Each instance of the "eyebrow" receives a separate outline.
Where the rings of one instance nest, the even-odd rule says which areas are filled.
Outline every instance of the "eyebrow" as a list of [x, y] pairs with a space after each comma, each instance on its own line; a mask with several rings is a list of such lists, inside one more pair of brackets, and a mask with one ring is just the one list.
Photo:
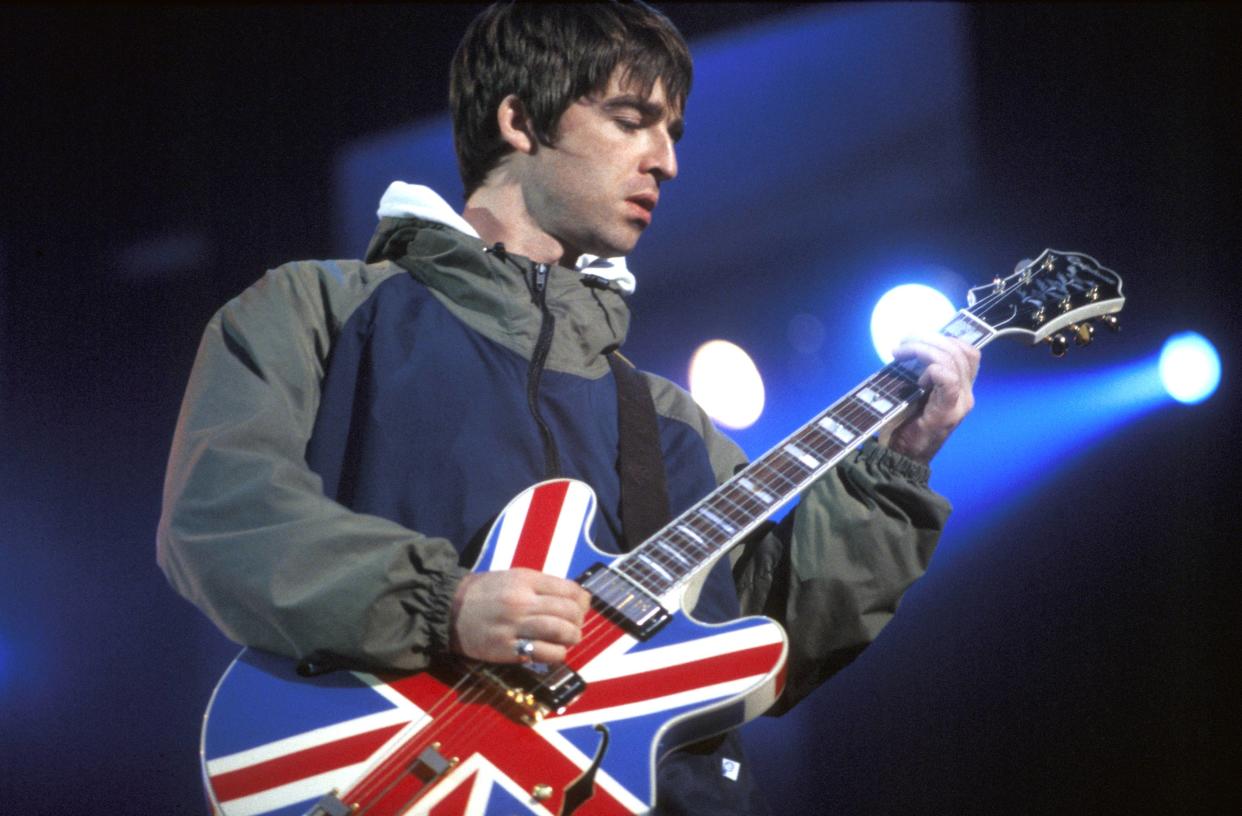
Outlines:
[[[636, 110], [645, 121], [658, 121], [664, 118], [668, 112], [667, 105], [653, 102], [635, 94], [623, 94], [606, 99], [601, 105], [607, 113], [626, 108]], [[684, 120], [681, 116], [669, 117], [668, 130], [674, 141], [679, 141], [684, 133]]]

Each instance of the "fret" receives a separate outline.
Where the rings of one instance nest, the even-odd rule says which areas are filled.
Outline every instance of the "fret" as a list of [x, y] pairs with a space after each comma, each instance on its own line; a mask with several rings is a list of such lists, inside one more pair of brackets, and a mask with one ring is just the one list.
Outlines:
[[730, 521], [741, 521], [741, 526], [745, 526], [745, 521], [753, 515], [753, 510], [735, 501], [728, 495], [727, 490], [722, 488], [714, 499], [717, 503], [713, 509], [717, 511]]
[[624, 562], [617, 567], [617, 571], [624, 575], [641, 588], [656, 595], [660, 594], [658, 588], [662, 583], [654, 572], [646, 562], [636, 557], [636, 554], [631, 554]]
[[761, 512], [765, 509], [766, 505], [736, 483], [723, 486], [721, 495], [726, 498], [746, 516], [752, 516]]

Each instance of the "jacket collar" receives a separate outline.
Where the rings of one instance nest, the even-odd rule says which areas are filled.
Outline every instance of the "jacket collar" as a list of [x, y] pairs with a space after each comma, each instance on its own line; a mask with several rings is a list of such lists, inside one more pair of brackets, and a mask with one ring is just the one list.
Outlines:
[[[530, 259], [485, 246], [481, 239], [442, 218], [431, 219], [404, 211], [401, 215], [382, 215], [367, 252], [366, 262], [392, 261], [409, 271], [411, 275], [429, 288], [450, 311], [474, 330], [528, 358], [532, 355], [543, 317], [532, 295], [535, 265]], [[555, 332], [547, 363], [549, 369], [595, 377], [606, 375], [608, 366], [603, 354], [623, 344], [629, 324], [629, 312], [616, 281], [601, 280], [590, 265], [581, 271], [553, 265], [548, 267], [546, 302], [555, 319]]]
[[[475, 229], [431, 188], [395, 180], [389, 186], [381, 198], [377, 212], [379, 218], [405, 218], [410, 217], [443, 224], [475, 238], [479, 237]], [[624, 257], [604, 258], [588, 254], [579, 257], [575, 267], [579, 272], [596, 276], [617, 284], [622, 294], [629, 295], [635, 291], [636, 279], [629, 270]]]

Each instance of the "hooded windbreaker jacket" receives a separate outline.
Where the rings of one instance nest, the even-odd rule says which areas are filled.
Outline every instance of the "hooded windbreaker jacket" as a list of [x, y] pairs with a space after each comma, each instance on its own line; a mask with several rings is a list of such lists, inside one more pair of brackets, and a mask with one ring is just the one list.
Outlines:
[[[173, 585], [240, 644], [298, 658], [323, 651], [360, 666], [418, 670], [447, 645], [449, 603], [493, 517], [522, 489], [546, 477], [550, 461], [559, 460], [560, 473], [590, 483], [599, 498], [593, 541], [602, 549], [616, 551], [620, 534], [616, 387], [604, 354], [623, 343], [630, 315], [616, 286], [562, 267], [539, 265], [433, 220], [383, 217], [364, 261], [307, 261], [280, 266], [218, 311], [205, 329], [175, 432], [158, 535], [158, 561]], [[705, 580], [693, 614], [709, 622], [748, 613], [768, 614], [784, 624], [790, 639], [786, 691], [776, 707], [783, 711], [856, 656], [890, 620], [903, 593], [925, 570], [950, 506], [927, 488], [928, 468], [872, 443], [813, 485], [786, 520], [716, 564]], [[674, 516], [733, 474], [745, 458], [678, 386], [658, 376], [642, 374], [653, 394]], [[677, 751], [660, 764], [660, 813], [763, 813], [747, 764], [735, 781], [720, 773], [722, 758], [740, 759], [740, 741], [734, 734], [691, 751]]]

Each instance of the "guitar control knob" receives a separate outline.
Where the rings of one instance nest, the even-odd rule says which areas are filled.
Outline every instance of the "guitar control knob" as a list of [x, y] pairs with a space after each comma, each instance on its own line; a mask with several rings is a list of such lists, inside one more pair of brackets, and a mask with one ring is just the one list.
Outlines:
[[1112, 331], [1117, 333], [1120, 329], [1119, 320], [1115, 314], [1109, 314], [1098, 317], [1099, 321], [1101, 322]]
[[1061, 357], [1066, 354], [1068, 347], [1068, 339], [1064, 333], [1057, 333], [1050, 336], [1046, 339], [1050, 346], [1050, 350], [1054, 357]]
[[1074, 324], [1070, 326], [1075, 336], [1075, 342], [1079, 347], [1084, 347], [1090, 343], [1093, 337], [1094, 331], [1094, 327], [1088, 322], [1084, 322], [1079, 324]]

